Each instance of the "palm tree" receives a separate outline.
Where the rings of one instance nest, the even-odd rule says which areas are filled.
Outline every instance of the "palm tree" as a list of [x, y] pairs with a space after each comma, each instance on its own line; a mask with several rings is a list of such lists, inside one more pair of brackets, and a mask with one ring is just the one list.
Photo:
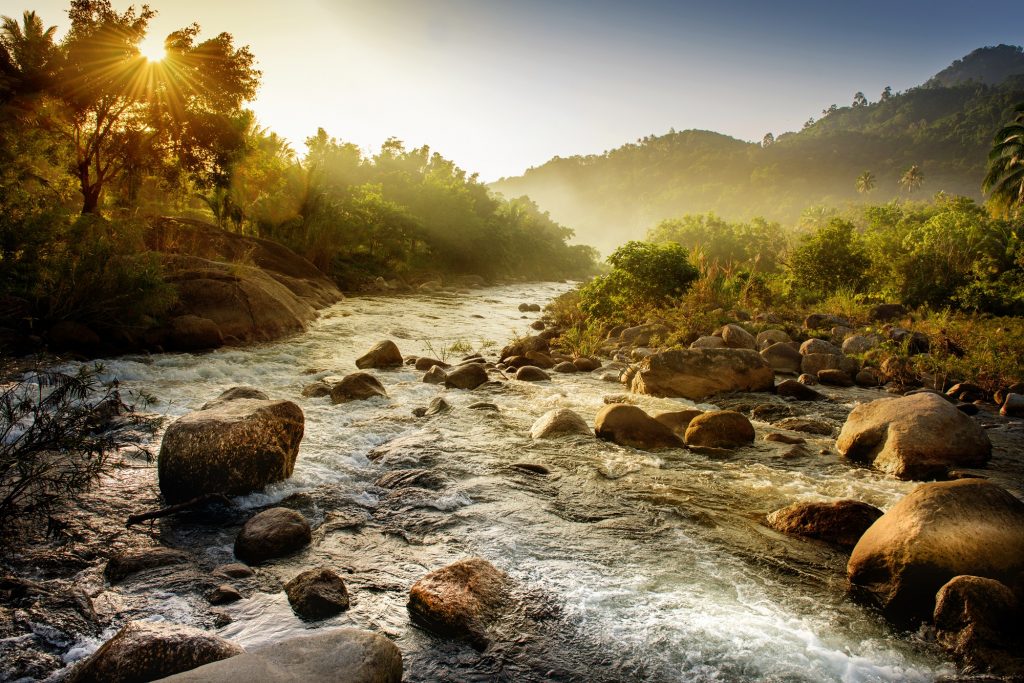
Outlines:
[[998, 131], [994, 139], [994, 144], [989, 156], [989, 165], [988, 172], [983, 182], [983, 191], [990, 195], [989, 203], [996, 211], [1006, 216], [1019, 212], [1024, 205], [1024, 102], [1015, 108], [1013, 122]]
[[875, 188], [875, 176], [871, 171], [865, 170], [857, 177], [856, 186], [858, 193], [863, 194], [867, 194]]
[[44, 88], [53, 76], [55, 67], [56, 46], [54, 41], [57, 28], [53, 26], [46, 28], [41, 19], [34, 11], [24, 11], [21, 25], [13, 17], [3, 16], [0, 25], [0, 42], [8, 53], [16, 68], [17, 78], [23, 91], [35, 92]]
[[915, 164], [906, 170], [899, 180], [899, 185], [909, 194], [920, 188], [923, 182], [924, 178], [923, 174], [918, 165]]

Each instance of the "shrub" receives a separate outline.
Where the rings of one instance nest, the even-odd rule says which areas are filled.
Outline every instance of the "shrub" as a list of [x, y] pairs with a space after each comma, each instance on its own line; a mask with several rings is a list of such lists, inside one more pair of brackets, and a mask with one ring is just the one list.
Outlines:
[[856, 234], [853, 224], [840, 219], [832, 219], [828, 224], [812, 234], [805, 236], [790, 258], [789, 269], [792, 286], [796, 292], [810, 298], [817, 299], [824, 298], [842, 288], [858, 291], [863, 287], [870, 260], [860, 237]]
[[631, 241], [616, 250], [607, 260], [613, 269], [607, 274], [595, 278], [581, 289], [580, 308], [587, 316], [624, 321], [630, 317], [641, 315], [646, 310], [663, 306], [673, 298], [681, 296], [699, 276], [697, 268], [690, 263], [687, 249], [675, 243], [655, 244]]

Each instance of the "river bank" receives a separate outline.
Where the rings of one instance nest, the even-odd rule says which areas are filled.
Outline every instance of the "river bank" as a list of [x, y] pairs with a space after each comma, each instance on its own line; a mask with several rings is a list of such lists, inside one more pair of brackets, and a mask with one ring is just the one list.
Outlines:
[[[689, 401], [630, 395], [599, 372], [557, 375], [541, 383], [506, 381], [468, 393], [429, 385], [411, 367], [376, 372], [389, 397], [343, 404], [302, 396], [302, 388], [318, 378], [355, 371], [354, 360], [381, 339], [393, 339], [405, 355], [493, 353], [512, 336], [525, 334], [536, 315], [519, 312], [519, 303], [544, 303], [569, 286], [533, 283], [455, 293], [354, 298], [328, 308], [306, 333], [278, 342], [206, 353], [123, 357], [105, 362], [107, 377], [157, 396], [153, 408], [170, 420], [197, 408], [232, 386], [249, 385], [301, 405], [307, 429], [293, 478], [223, 506], [124, 529], [128, 514], [159, 507], [154, 464], [132, 459], [88, 495], [80, 513], [65, 515], [55, 538], [4, 560], [6, 568], [29, 583], [6, 587], [2, 651], [9, 678], [44, 679], [85, 656], [128, 619], [158, 619], [208, 628], [248, 649], [332, 626], [356, 626], [386, 635], [402, 650], [408, 680], [934, 680], [956, 671], [926, 631], [899, 634], [873, 611], [846, 599], [845, 554], [826, 544], [783, 536], [761, 525], [765, 514], [798, 500], [856, 498], [886, 510], [916, 486], [839, 460], [831, 436], [809, 436], [805, 455], [786, 458], [784, 445], [761, 440], [769, 423], [754, 420], [758, 440], [719, 458], [691, 452], [646, 453], [581, 436], [544, 442], [530, 440], [530, 425], [551, 408], [571, 408], [590, 422], [609, 402], [630, 401], [650, 412], [693, 406]], [[480, 652], [462, 643], [441, 640], [411, 624], [405, 606], [409, 586], [428, 572], [470, 554], [485, 557], [516, 580], [519, 609], [502, 622], [492, 647]], [[313, 525], [313, 544], [297, 555], [276, 560], [233, 582], [243, 599], [226, 606], [210, 606], [211, 569], [233, 561], [232, 542], [239, 527], [253, 512], [272, 503], [299, 510]], [[346, 578], [353, 606], [339, 616], [311, 624], [294, 615], [281, 586], [305, 568], [330, 565]], [[981, 474], [1021, 495], [1020, 423], [985, 414], [977, 418], [994, 440], [993, 461]], [[183, 549], [191, 561], [137, 573], [109, 586], [103, 575], [106, 557], [126, 549], [158, 546]], [[881, 390], [824, 388], [828, 407], [807, 409], [808, 415], [838, 427], [852, 404], [886, 395]], [[388, 470], [425, 467], [437, 476], [434, 486], [392, 490], [376, 483]], [[411, 412], [441, 394], [453, 407], [448, 413], [417, 419]], [[749, 399], [765, 405], [782, 400], [762, 393]], [[497, 411], [471, 409], [480, 402], [497, 405]], [[540, 465], [547, 476], [515, 465]]]

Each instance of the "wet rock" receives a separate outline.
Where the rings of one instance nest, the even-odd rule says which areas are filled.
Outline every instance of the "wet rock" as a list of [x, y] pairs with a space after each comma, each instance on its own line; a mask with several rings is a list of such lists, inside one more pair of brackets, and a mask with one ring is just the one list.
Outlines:
[[689, 348], [694, 349], [715, 349], [726, 348], [726, 344], [721, 336], [709, 335], [706, 335], [699, 337], [691, 343]]
[[73, 683], [141, 683], [158, 680], [214, 662], [242, 654], [244, 650], [239, 646], [213, 633], [182, 625], [139, 621], [129, 623], [73, 671], [69, 680]]
[[642, 361], [631, 381], [631, 390], [637, 393], [663, 397], [681, 397], [696, 401], [721, 393], [731, 391], [770, 391], [774, 385], [774, 371], [756, 351], [744, 349], [690, 349], [667, 351], [655, 354]]
[[415, 360], [414, 367], [417, 371], [426, 371], [432, 368], [437, 367], [444, 369], [450, 367], [448, 363], [438, 359], [425, 357], [420, 357]]
[[763, 440], [770, 442], [774, 442], [793, 445], [803, 444], [807, 443], [805, 439], [801, 437], [791, 436], [783, 433], [773, 432], [765, 435]]
[[387, 637], [370, 632], [346, 628], [326, 630], [310, 635], [277, 642], [250, 652], [169, 678], [161, 683], [237, 683], [242, 680], [251, 683], [378, 683], [400, 683], [403, 671], [401, 652]]
[[459, 366], [447, 373], [444, 383], [446, 387], [466, 390], [472, 390], [487, 382], [488, 378], [487, 371], [482, 365], [475, 363]]
[[269, 400], [269, 396], [264, 392], [256, 387], [246, 386], [235, 386], [223, 392], [215, 399], [204, 404], [200, 410], [208, 410], [222, 405], [230, 401], [241, 399], [246, 399]]
[[788, 343], [792, 341], [791, 337], [783, 330], [773, 329], [769, 329], [759, 332], [755, 339], [756, 348], [760, 350], [766, 349], [777, 343]]
[[530, 351], [539, 351], [545, 353], [550, 353], [550, 345], [546, 338], [538, 336], [528, 336], [517, 340], [505, 346], [502, 350], [498, 359], [503, 361], [507, 358], [514, 356], [521, 356], [525, 357]]
[[783, 533], [814, 538], [850, 548], [854, 547], [864, 533], [883, 513], [878, 508], [859, 501], [851, 500], [841, 500], [832, 502], [808, 502], [796, 503], [770, 513], [765, 520], [768, 526]]
[[936, 393], [920, 393], [896, 398], [886, 398], [859, 405], [852, 411], [843, 427], [836, 444], [839, 454], [854, 460], [869, 462], [877, 469], [903, 479], [925, 479], [944, 476], [951, 466], [976, 467], [984, 465], [990, 458], [992, 447], [988, 437], [978, 425]]
[[760, 351], [761, 357], [772, 367], [775, 372], [786, 373], [796, 373], [800, 372], [802, 361], [802, 355], [791, 344], [784, 342], [778, 342]]
[[247, 578], [254, 575], [253, 570], [245, 564], [237, 563], [229, 563], [217, 567], [212, 571], [212, 575], [219, 578], [226, 578], [230, 579]]
[[570, 361], [563, 361], [555, 365], [553, 369], [555, 372], [562, 373], [574, 373], [578, 372], [578, 369], [574, 363]]
[[448, 374], [439, 366], [433, 366], [423, 375], [422, 382], [430, 384], [442, 384], [446, 382]]
[[545, 466], [534, 463], [513, 463], [511, 467], [533, 474], [544, 476], [550, 474], [550, 470]]
[[622, 404], [613, 404], [602, 409], [595, 418], [595, 432], [598, 438], [611, 441], [620, 445], [646, 450], [653, 450], [665, 448], [683, 448], [684, 441], [670, 428], [651, 417], [641, 409], [635, 406]]
[[389, 340], [385, 340], [378, 343], [365, 354], [357, 359], [355, 365], [360, 369], [401, 367], [403, 363], [402, 356], [396, 344]]
[[878, 373], [872, 368], [864, 368], [857, 373], [854, 379], [855, 384], [858, 386], [867, 388], [879, 386], [880, 380]]
[[810, 386], [814, 386], [819, 384], [816, 374], [807, 373], [803, 373], [798, 376], [797, 381], [805, 385]]
[[994, 579], [1013, 585], [1024, 571], [1024, 503], [997, 485], [977, 478], [922, 484], [898, 502], [866, 531], [854, 549], [846, 570], [852, 586], [875, 602], [892, 618], [900, 622], [932, 616], [937, 591], [957, 575], [970, 575]]
[[589, 357], [580, 357], [574, 359], [572, 362], [580, 372], [591, 372], [602, 367], [601, 361], [595, 358]]
[[833, 432], [833, 426], [823, 421], [800, 417], [790, 417], [775, 423], [775, 426], [784, 429], [817, 435], [828, 436], [832, 436]]
[[528, 365], [519, 368], [515, 374], [515, 379], [520, 381], [535, 382], [550, 380], [550, 376], [540, 368]]
[[754, 428], [746, 417], [738, 412], [730, 411], [709, 411], [695, 417], [689, 424], [685, 433], [685, 441], [687, 445], [708, 448], [733, 448], [753, 443], [755, 436]]
[[320, 567], [303, 571], [285, 585], [285, 591], [294, 612], [303, 619], [312, 621], [325, 619], [349, 608], [349, 597], [345, 583], [339, 575], [328, 568]]
[[208, 602], [212, 605], [220, 605], [233, 603], [243, 598], [242, 594], [233, 586], [224, 583], [213, 590], [206, 595]]
[[531, 351], [526, 354], [525, 358], [533, 365], [544, 370], [553, 368], [555, 364], [554, 360], [547, 354], [539, 351]]
[[540, 312], [541, 308], [539, 304], [521, 303], [518, 307], [519, 312]]
[[823, 369], [817, 373], [818, 379], [822, 384], [841, 387], [852, 387], [854, 382], [850, 375], [845, 371], [837, 369]]
[[734, 324], [726, 324], [721, 330], [721, 337], [726, 347], [740, 349], [757, 349], [755, 337], [738, 325]]
[[875, 335], [853, 335], [848, 337], [843, 341], [841, 349], [844, 354], [851, 355], [862, 355], [878, 347], [881, 343], [881, 339]]
[[466, 408], [472, 410], [479, 410], [495, 412], [499, 412], [499, 408], [496, 404], [487, 402], [479, 402], [471, 404]]
[[997, 580], [975, 576], [956, 576], [938, 591], [933, 617], [936, 630], [936, 640], [964, 666], [977, 670], [1004, 673], [1003, 666], [1010, 658], [1010, 653], [1020, 632], [1019, 617], [1021, 604], [1011, 589]]
[[330, 396], [331, 392], [331, 385], [325, 381], [321, 380], [307, 385], [302, 389], [302, 396], [308, 398], [317, 398]]
[[827, 400], [827, 397], [803, 383], [791, 379], [787, 379], [777, 385], [776, 390], [777, 395], [795, 399], [801, 401], [818, 401]]
[[208, 318], [187, 314], [171, 318], [166, 339], [166, 346], [169, 350], [184, 351], [188, 352], [218, 348], [224, 345], [224, 338], [221, 331], [213, 321]]
[[263, 511], [248, 520], [237, 535], [234, 546], [234, 552], [237, 557], [245, 562], [253, 564], [294, 553], [307, 545], [311, 542], [311, 528], [309, 523], [301, 513], [291, 509], [278, 507]]
[[112, 584], [118, 583], [132, 574], [145, 570], [154, 568], [187, 563], [192, 560], [192, 556], [183, 551], [164, 547], [146, 547], [130, 549], [112, 556], [108, 561], [104, 571], [104, 577]]
[[358, 372], [347, 375], [331, 387], [331, 402], [335, 404], [358, 400], [364, 400], [376, 397], [387, 397], [387, 393], [384, 387], [378, 379], [369, 373]]
[[488, 627], [508, 605], [509, 577], [482, 558], [469, 558], [452, 564], [428, 574], [414, 584], [409, 592], [408, 609], [413, 619], [429, 630], [444, 636], [468, 639], [476, 648], [483, 649], [489, 642]]
[[958, 410], [966, 415], [971, 416], [978, 414], [980, 412], [980, 408], [976, 405], [972, 403], [959, 403], [955, 405]]
[[568, 434], [589, 435], [593, 434], [591, 429], [581, 416], [567, 408], [560, 408], [549, 411], [542, 416], [532, 425], [530, 433], [533, 439], [550, 438]]
[[1011, 417], [1024, 417], [1024, 395], [1014, 393], [1010, 393], [1006, 397], [1000, 410], [1000, 415]]
[[543, 331], [546, 326], [542, 321], [536, 320], [530, 324], [531, 329], [538, 331]]
[[[775, 422], [785, 418], [798, 416], [802, 414], [799, 409], [789, 404], [775, 402], [756, 405], [749, 411], [751, 419], [766, 422]], [[727, 408], [738, 408], [742, 406], [727, 406]]]
[[268, 484], [284, 480], [291, 476], [304, 430], [304, 416], [298, 405], [289, 401], [272, 401], [248, 398], [242, 398], [223, 402], [211, 408], [190, 413], [173, 422], [165, 432], [158, 458], [159, 489], [168, 503], [178, 503], [209, 493], [241, 495], [262, 489]]
[[383, 474], [375, 481], [375, 485], [382, 488], [395, 489], [407, 487], [413, 487], [431, 489], [438, 489], [443, 487], [446, 483], [443, 476], [435, 473], [431, 470], [418, 468], [414, 469], [397, 470]]
[[653, 416], [657, 421], [672, 429], [674, 433], [681, 437], [685, 435], [687, 428], [692, 420], [704, 412], [697, 409], [688, 409], [680, 411], [668, 411], [659, 413]]

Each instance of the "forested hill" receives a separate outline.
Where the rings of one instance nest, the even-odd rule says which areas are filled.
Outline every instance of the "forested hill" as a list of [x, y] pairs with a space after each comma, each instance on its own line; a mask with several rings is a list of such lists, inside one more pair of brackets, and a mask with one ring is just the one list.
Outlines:
[[[993, 133], [1005, 123], [1013, 106], [1024, 101], [1024, 58], [1020, 47], [1001, 46], [977, 50], [944, 70], [925, 85], [900, 93], [884, 92], [873, 103], [860, 95], [851, 106], [831, 107], [799, 131], [752, 144], [713, 132], [691, 130], [647, 137], [602, 154], [553, 159], [519, 177], [499, 179], [491, 188], [510, 197], [528, 195], [556, 220], [576, 229], [577, 239], [607, 252], [628, 239], [641, 237], [657, 220], [710, 210], [735, 221], [759, 216], [794, 224], [809, 205], [841, 206], [849, 202], [881, 202], [910, 193], [921, 198], [942, 191], [978, 198]], [[914, 164], [919, 168], [918, 182], [901, 185], [900, 180]], [[858, 187], [858, 179], [866, 170], [870, 181]]]

